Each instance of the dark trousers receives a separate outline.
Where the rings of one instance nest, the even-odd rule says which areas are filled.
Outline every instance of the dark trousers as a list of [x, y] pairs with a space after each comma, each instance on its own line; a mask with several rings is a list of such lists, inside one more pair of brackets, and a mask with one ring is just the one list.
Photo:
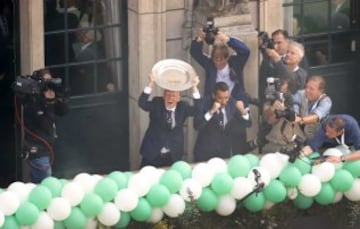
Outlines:
[[149, 160], [143, 157], [142, 160], [140, 168], [141, 167], [142, 167], [150, 165], [156, 167], [167, 167], [172, 165], [173, 161], [170, 153], [166, 153], [164, 154], [160, 153], [157, 157], [151, 160]]

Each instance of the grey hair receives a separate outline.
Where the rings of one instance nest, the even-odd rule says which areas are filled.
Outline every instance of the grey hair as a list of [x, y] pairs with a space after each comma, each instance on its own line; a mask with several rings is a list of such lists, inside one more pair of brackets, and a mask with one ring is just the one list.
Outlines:
[[290, 41], [288, 46], [290, 47], [291, 46], [298, 48], [300, 57], [303, 58], [305, 53], [304, 46], [300, 43], [292, 40]]

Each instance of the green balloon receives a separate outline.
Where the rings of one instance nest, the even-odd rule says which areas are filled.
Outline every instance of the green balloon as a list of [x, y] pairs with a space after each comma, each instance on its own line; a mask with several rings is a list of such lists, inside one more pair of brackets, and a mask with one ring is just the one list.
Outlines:
[[64, 220], [64, 223], [67, 229], [82, 229], [86, 227], [87, 219], [83, 212], [77, 207], [72, 208], [70, 215], [69, 216], [69, 217]]
[[164, 185], [160, 184], [156, 184], [152, 186], [146, 196], [146, 199], [152, 207], [162, 207], [167, 204], [170, 198], [170, 192]]
[[54, 221], [54, 229], [66, 229], [66, 227], [64, 223], [64, 221]]
[[259, 165], [259, 162], [260, 160], [258, 156], [252, 153], [249, 153], [244, 155], [248, 160], [250, 164], [251, 168], [255, 167]]
[[49, 205], [52, 199], [52, 194], [50, 190], [46, 187], [41, 185], [38, 185], [31, 190], [28, 197], [28, 201], [32, 203], [41, 211], [47, 208]]
[[290, 164], [282, 170], [279, 176], [279, 180], [284, 183], [285, 186], [288, 187], [295, 187], [300, 183], [302, 175], [299, 169], [293, 165]]
[[118, 187], [115, 181], [109, 178], [104, 178], [100, 180], [99, 180], [96, 185], [94, 191], [95, 193], [101, 197], [104, 202], [108, 202], [112, 200], [115, 196], [116, 195], [118, 190], [117, 187]]
[[335, 175], [333, 177], [330, 181], [331, 184], [335, 191], [344, 192], [345, 192], [351, 189], [352, 185], [353, 185], [354, 179], [351, 173], [348, 171], [344, 169], [339, 169], [335, 171]]
[[309, 159], [315, 159], [320, 157], [321, 156], [319, 152], [314, 152], [307, 156]]
[[127, 187], [128, 181], [128, 176], [123, 173], [119, 171], [113, 171], [108, 175], [108, 179], [109, 178], [115, 181], [117, 185], [117, 189], [120, 190]]
[[192, 173], [192, 169], [190, 165], [187, 162], [183, 161], [176, 161], [170, 168], [171, 170], [175, 170], [179, 172], [181, 175], [183, 179], [190, 178]]
[[20, 227], [20, 226], [16, 219], [15, 220], [15, 216], [11, 215], [12, 216], [5, 216], [5, 220], [1, 228], [4, 229], [19, 229]]
[[47, 177], [41, 182], [41, 186], [42, 185], [46, 187], [51, 191], [53, 199], [55, 197], [59, 197], [61, 194], [62, 188], [63, 186], [60, 180], [54, 177]]
[[301, 157], [303, 158], [297, 158], [293, 164], [296, 168], [298, 168], [302, 175], [309, 173], [310, 173], [311, 169], [312, 168], [310, 159], [306, 157]]
[[199, 198], [196, 201], [196, 203], [200, 210], [205, 212], [209, 212], [215, 210], [218, 204], [218, 197], [214, 191], [207, 187], [203, 189], [201, 194]]
[[333, 188], [330, 184], [331, 183], [322, 183], [321, 192], [320, 190], [319, 194], [314, 197], [315, 201], [320, 204], [323, 205], [327, 205], [333, 203], [333, 202], [335, 198], [336, 193]]
[[168, 171], [164, 172], [160, 178], [159, 183], [163, 185], [173, 194], [177, 192], [181, 188], [183, 181], [183, 179], [181, 175], [178, 171], [174, 170], [166, 170]]
[[350, 172], [354, 178], [356, 178], [360, 176], [360, 160], [354, 160], [356, 161], [351, 161], [345, 162], [342, 168], [343, 169], [344, 169]]
[[115, 226], [115, 228], [119, 229], [122, 228], [126, 228], [130, 222], [131, 218], [130, 214], [127, 212], [121, 212], [120, 220], [119, 220]]
[[138, 204], [135, 209], [133, 209], [130, 213], [131, 217], [135, 220], [141, 222], [145, 221], [146, 220], [150, 217], [152, 213], [152, 209], [151, 206], [148, 201], [144, 198], [140, 198]]
[[218, 195], [224, 195], [230, 192], [232, 192], [231, 191], [233, 187], [233, 182], [234, 184], [232, 177], [227, 173], [219, 173], [215, 175], [211, 183], [211, 187], [214, 192]]
[[266, 199], [274, 203], [279, 203], [285, 200], [287, 195], [287, 191], [283, 183], [278, 180], [272, 180], [266, 188], [265, 188], [263, 192]]
[[84, 214], [88, 217], [92, 217], [97, 215], [102, 211], [103, 205], [103, 200], [97, 194], [91, 193], [87, 193], [84, 197], [80, 204], [80, 208]]
[[260, 211], [264, 208], [265, 204], [265, 198], [263, 193], [261, 191], [260, 193], [256, 193], [252, 194], [243, 201], [244, 207], [251, 212], [256, 212]]
[[299, 192], [296, 198], [293, 202], [295, 206], [301, 209], [307, 209], [311, 207], [314, 201], [312, 197], [308, 197], [303, 195]]
[[242, 176], [247, 176], [251, 168], [251, 165], [248, 159], [243, 155], [234, 155], [236, 156], [231, 157], [229, 161], [228, 160], [227, 169], [229, 174], [234, 178]]
[[32, 203], [29, 202], [25, 202], [20, 205], [15, 214], [15, 217], [17, 221], [18, 221], [20, 225], [30, 225], [34, 224], [37, 220], [39, 216], [39, 212], [40, 213], [37, 207]]

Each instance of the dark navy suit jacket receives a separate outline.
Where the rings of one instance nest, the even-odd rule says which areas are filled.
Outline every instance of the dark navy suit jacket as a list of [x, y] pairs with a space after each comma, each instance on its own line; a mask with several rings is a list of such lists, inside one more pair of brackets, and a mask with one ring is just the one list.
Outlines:
[[[230, 74], [231, 78], [235, 83], [235, 87], [232, 91], [232, 95], [236, 100], [240, 100], [244, 101], [246, 107], [247, 106], [247, 102], [245, 94], [244, 85], [244, 81], [243, 70], [246, 63], [248, 59], [250, 54], [250, 50], [244, 43], [237, 39], [230, 37], [228, 44], [235, 52], [235, 54], [230, 56], [228, 63], [231, 70]], [[211, 95], [214, 87], [216, 83], [217, 74], [217, 70], [210, 56], [204, 54], [202, 50], [203, 46], [203, 42], [198, 42], [194, 39], [191, 44], [190, 51], [191, 56], [203, 67], [206, 72], [206, 76], [204, 94], [206, 96]]]
[[170, 151], [173, 162], [181, 159], [184, 153], [184, 135], [183, 126], [187, 118], [194, 115], [199, 112], [200, 107], [200, 99], [194, 99], [194, 104], [193, 106], [184, 101], [180, 101], [177, 105], [175, 111], [175, 120], [176, 124], [174, 128], [170, 129], [167, 127], [166, 120], [166, 109], [163, 97], [155, 97], [150, 101], [149, 98], [150, 94], [142, 93], [138, 101], [138, 105], [145, 111], [149, 112], [149, 125], [143, 139], [140, 150], [141, 155], [149, 161], [154, 160], [160, 153], [162, 147], [167, 147]]
[[227, 158], [231, 156], [232, 146], [230, 137], [233, 133], [233, 131], [237, 131], [237, 128], [234, 128], [233, 122], [235, 121], [243, 122], [241, 115], [237, 109], [235, 103], [237, 102], [231, 97], [225, 108], [226, 113], [227, 121], [225, 128], [220, 125], [220, 113], [215, 113], [210, 120], [207, 121], [204, 116], [212, 106], [214, 101], [209, 97], [204, 99], [203, 111], [197, 114], [194, 119], [194, 128], [199, 131], [197, 139], [195, 144], [194, 153], [195, 161], [205, 161], [213, 157]]

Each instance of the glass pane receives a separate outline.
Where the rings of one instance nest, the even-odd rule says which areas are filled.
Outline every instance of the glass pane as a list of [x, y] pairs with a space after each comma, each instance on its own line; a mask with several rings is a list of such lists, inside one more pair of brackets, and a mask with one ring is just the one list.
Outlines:
[[77, 95], [102, 92], [107, 91], [107, 83], [115, 81], [113, 76], [120, 77], [123, 75], [117, 71], [122, 68], [109, 67], [114, 65], [105, 63], [113, 58], [122, 58], [121, 28], [120, 21], [122, 2], [121, 0], [44, 0], [45, 4], [45, 45], [46, 67], [52, 69], [56, 75], [62, 76], [66, 85], [70, 87], [72, 95]]
[[348, 0], [332, 0], [331, 17], [331, 28], [334, 30], [340, 30], [349, 29], [350, 27], [350, 1]]
[[322, 37], [324, 38], [319, 38], [315, 41], [311, 42], [311, 41], [305, 43], [306, 48], [305, 49], [305, 54], [309, 62], [309, 66], [314, 66], [327, 64], [329, 63], [329, 59], [328, 46], [327, 37]]

